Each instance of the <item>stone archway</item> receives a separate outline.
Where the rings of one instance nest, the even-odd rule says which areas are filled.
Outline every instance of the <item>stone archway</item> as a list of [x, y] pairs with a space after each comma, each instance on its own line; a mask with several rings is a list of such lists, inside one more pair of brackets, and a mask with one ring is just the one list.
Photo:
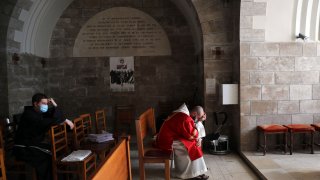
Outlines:
[[[215, 88], [214, 93], [206, 94], [206, 87], [200, 86], [198, 92], [203, 99], [208, 115], [208, 121], [205, 127], [209, 133], [213, 131], [215, 126], [213, 120], [213, 112], [218, 111], [226, 111], [232, 114], [227, 128], [224, 130], [226, 134], [238, 137], [237, 133], [239, 124], [237, 107], [224, 107], [219, 104], [219, 85], [223, 83], [239, 83], [238, 42], [238, 26], [239, 3], [232, 1], [192, 0], [194, 1], [177, 0], [173, 1], [184, 15], [187, 20], [190, 27], [192, 27], [193, 40], [195, 45], [197, 59], [200, 64], [199, 77], [202, 81], [200, 85], [210, 81], [215, 83]], [[46, 21], [60, 16], [59, 14], [72, 2], [71, 0], [65, 1], [60, 0], [54, 1], [30, 1], [18, 0], [15, 11], [16, 15], [13, 14], [10, 21], [7, 38], [7, 53], [22, 52], [31, 53], [27, 57], [30, 59], [37, 59], [35, 63], [38, 70], [42, 71], [39, 56], [48, 57], [49, 49], [40, 50], [43, 48], [49, 48], [40, 43], [48, 44], [51, 41], [47, 38], [55, 34], [52, 26], [45, 26]], [[13, 67], [10, 63], [10, 57], [8, 57], [8, 76], [13, 76]], [[10, 91], [17, 93], [24, 87], [10, 86]], [[53, 9], [59, 7], [60, 11], [43, 11], [50, 7]], [[46, 90], [39, 87], [35, 89], [31, 89], [30, 94], [37, 90]], [[22, 104], [10, 99], [9, 104], [15, 103], [19, 106]], [[16, 107], [9, 110], [11, 113], [19, 110]], [[48, 28], [41, 33], [37, 34], [44, 27]], [[40, 16], [45, 19], [37, 19], [35, 15]], [[27, 97], [23, 97], [25, 102], [29, 101]], [[86, 3], [86, 1], [82, 1], [76, 4]], [[239, 142], [235, 137], [233, 142]], [[126, 1], [130, 4], [134, 3], [130, 1]], [[12, 93], [9, 97], [14, 98]], [[43, 76], [47, 76], [45, 71]], [[36, 39], [35, 34], [39, 35]], [[68, 18], [65, 18], [67, 24]], [[126, 2], [118, 2], [120, 4]], [[40, 44], [41, 48], [37, 48]], [[13, 80], [9, 78], [9, 81]]]

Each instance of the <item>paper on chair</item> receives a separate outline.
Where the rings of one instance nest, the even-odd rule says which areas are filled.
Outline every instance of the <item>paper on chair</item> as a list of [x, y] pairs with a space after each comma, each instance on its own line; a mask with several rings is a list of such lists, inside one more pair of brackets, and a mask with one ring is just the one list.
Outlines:
[[91, 150], [77, 150], [75, 151], [74, 151], [69, 155], [63, 158], [61, 161], [67, 162], [82, 161], [91, 154]]

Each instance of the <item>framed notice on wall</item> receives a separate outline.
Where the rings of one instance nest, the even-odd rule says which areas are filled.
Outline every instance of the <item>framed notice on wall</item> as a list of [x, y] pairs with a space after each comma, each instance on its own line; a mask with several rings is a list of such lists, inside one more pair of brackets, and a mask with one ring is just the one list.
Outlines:
[[112, 92], [125, 92], [134, 91], [134, 57], [132, 56], [130, 57], [110, 57], [110, 87]]

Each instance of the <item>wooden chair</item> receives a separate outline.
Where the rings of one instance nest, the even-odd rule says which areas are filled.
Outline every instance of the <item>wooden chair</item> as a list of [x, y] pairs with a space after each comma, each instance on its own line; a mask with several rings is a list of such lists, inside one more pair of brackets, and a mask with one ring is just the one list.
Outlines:
[[94, 154], [92, 154], [87, 157], [82, 161], [70, 162], [61, 161], [62, 158], [69, 154], [69, 152], [67, 140], [66, 125], [65, 124], [61, 125], [51, 126], [50, 133], [52, 144], [52, 159], [53, 167], [52, 165], [53, 171], [53, 179], [56, 180], [58, 179], [58, 174], [76, 174], [80, 177], [78, 178], [81, 179], [86, 180], [89, 173], [94, 171], [96, 167], [96, 159]]
[[99, 156], [99, 160], [104, 160], [106, 156], [106, 155], [114, 145], [115, 143], [114, 141], [110, 141], [99, 143], [92, 142], [88, 141], [85, 140], [85, 136], [83, 120], [81, 117], [79, 118], [74, 119], [74, 123], [73, 134], [74, 142], [75, 146], [74, 147], [76, 150], [81, 149], [88, 149], [92, 151]]
[[106, 120], [105, 111], [103, 110], [98, 110], [95, 112], [96, 122], [96, 132], [97, 134], [102, 132], [103, 130], [106, 131]]
[[121, 125], [125, 124], [127, 128], [126, 132], [130, 134], [131, 128], [131, 124], [134, 122], [135, 114], [134, 106], [132, 105], [127, 105], [119, 106], [119, 105], [115, 107], [115, 128], [116, 134], [120, 134], [119, 130]]
[[83, 114], [79, 116], [83, 119], [84, 131], [84, 132], [86, 136], [92, 132], [92, 125], [91, 116], [88, 112], [88, 114]]
[[4, 159], [4, 152], [2, 148], [0, 148], [0, 161], [1, 175], [0, 179], [2, 180], [6, 180], [7, 179], [6, 176], [6, 171]]
[[[150, 116], [153, 111], [149, 109], [141, 115], [140, 114], [139, 119], [135, 121], [136, 126], [137, 140], [138, 147], [139, 161], [140, 178], [141, 180], [145, 180], [145, 169], [144, 164], [147, 163], [164, 163], [165, 167], [165, 179], [168, 180], [170, 179], [170, 166], [171, 152], [167, 152], [160, 149], [151, 147], [149, 142], [149, 146], [144, 147], [144, 140], [149, 133], [148, 132], [148, 128], [149, 130], [151, 126], [152, 135], [155, 130], [154, 124], [153, 126], [152, 122], [150, 125], [150, 119], [153, 119]], [[148, 122], [148, 117], [150, 118]]]
[[103, 163], [96, 169], [98, 169], [94, 175], [92, 179], [95, 180], [116, 180], [114, 179], [121, 180], [132, 180], [131, 168], [130, 153], [130, 147], [129, 145], [130, 137], [123, 137], [116, 146], [109, 154]]

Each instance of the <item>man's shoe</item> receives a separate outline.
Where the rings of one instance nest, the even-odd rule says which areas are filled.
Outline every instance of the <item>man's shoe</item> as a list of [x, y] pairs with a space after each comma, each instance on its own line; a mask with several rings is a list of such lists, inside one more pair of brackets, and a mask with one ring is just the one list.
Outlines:
[[204, 174], [203, 174], [199, 176], [202, 180], [206, 180], [210, 177], [208, 175]]

